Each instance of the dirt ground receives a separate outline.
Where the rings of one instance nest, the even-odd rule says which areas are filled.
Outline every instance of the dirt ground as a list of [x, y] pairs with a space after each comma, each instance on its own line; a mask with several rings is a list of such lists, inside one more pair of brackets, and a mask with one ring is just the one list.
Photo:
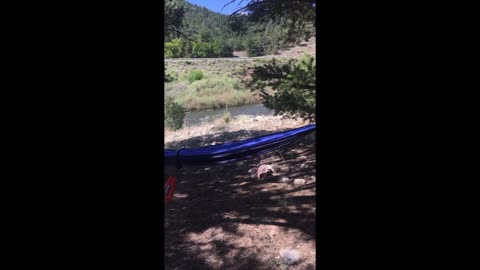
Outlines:
[[[316, 183], [315, 134], [311, 134], [284, 149], [281, 153], [275, 152], [253, 159], [226, 165], [185, 169], [179, 170], [174, 199], [165, 205], [165, 241], [164, 245], [165, 255], [165, 269], [170, 270], [233, 269], [271, 269], [308, 270], [315, 269], [315, 247]], [[252, 170], [261, 164], [273, 165], [274, 171], [270, 176], [259, 180], [252, 177]], [[287, 248], [300, 252], [300, 262], [289, 265], [281, 258], [280, 251]], [[248, 135], [255, 136], [272, 132], [258, 130]], [[303, 179], [306, 183], [294, 184], [293, 179]], [[283, 177], [287, 177], [291, 180], [287, 182], [279, 181]], [[175, 145], [189, 144], [178, 140]], [[191, 138], [188, 140], [201, 142], [201, 139]], [[214, 139], [222, 144], [221, 136]]]
[[270, 134], [275, 132], [279, 132], [304, 126], [310, 124], [301, 120], [288, 119], [284, 119], [280, 116], [253, 116], [241, 115], [232, 119], [229, 123], [225, 123], [221, 118], [214, 122], [197, 126], [186, 126], [182, 129], [175, 131], [165, 130], [164, 144], [166, 148], [173, 149], [196, 147], [201, 147], [236, 140], [243, 140], [248, 138]]

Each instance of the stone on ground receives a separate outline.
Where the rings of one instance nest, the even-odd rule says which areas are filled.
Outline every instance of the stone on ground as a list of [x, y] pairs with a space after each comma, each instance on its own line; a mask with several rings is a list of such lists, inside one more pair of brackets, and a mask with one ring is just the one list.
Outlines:
[[259, 179], [263, 178], [268, 175], [269, 172], [273, 172], [273, 170], [271, 166], [266, 164], [263, 164], [259, 166], [256, 173], [257, 174], [257, 178]]
[[295, 179], [294, 182], [294, 184], [301, 185], [301, 184], [305, 184], [307, 182], [303, 179]]
[[284, 262], [290, 265], [290, 264], [294, 264], [300, 261], [301, 257], [301, 253], [296, 250], [290, 249], [286, 248], [288, 249], [284, 249], [280, 250], [280, 254]]

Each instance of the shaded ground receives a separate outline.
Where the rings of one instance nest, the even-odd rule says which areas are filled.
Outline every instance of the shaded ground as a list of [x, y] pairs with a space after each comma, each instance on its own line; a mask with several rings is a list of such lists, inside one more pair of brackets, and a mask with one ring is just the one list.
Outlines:
[[[289, 269], [293, 270], [306, 269], [315, 269], [315, 216], [316, 210], [315, 199], [316, 193], [315, 182], [315, 135], [311, 134], [298, 142], [289, 146], [280, 154], [275, 152], [259, 158], [227, 165], [180, 170], [174, 200], [165, 204], [165, 269]], [[276, 165], [274, 174], [262, 180], [253, 179], [249, 170], [263, 163]], [[285, 248], [291, 248], [299, 251], [302, 257], [300, 262], [294, 265], [287, 265], [281, 260], [279, 251]], [[197, 145], [206, 140], [203, 135], [176, 142], [171, 146], [182, 145]], [[215, 139], [220, 143], [232, 137], [239, 139], [246, 135], [240, 130]], [[291, 180], [299, 178], [306, 180], [305, 184], [295, 185], [291, 182], [283, 183], [278, 180], [283, 176], [288, 176]], [[257, 130], [248, 134], [250, 137], [272, 133], [267, 130]]]
[[187, 126], [180, 130], [174, 131], [166, 130], [164, 140], [165, 148], [177, 149], [183, 147], [199, 147], [221, 143], [233, 140], [241, 140], [253, 137], [305, 126], [310, 123], [299, 120], [284, 119], [280, 116], [252, 116], [240, 115], [232, 119], [229, 123], [225, 123], [221, 118], [213, 123], [208, 123], [198, 126]]

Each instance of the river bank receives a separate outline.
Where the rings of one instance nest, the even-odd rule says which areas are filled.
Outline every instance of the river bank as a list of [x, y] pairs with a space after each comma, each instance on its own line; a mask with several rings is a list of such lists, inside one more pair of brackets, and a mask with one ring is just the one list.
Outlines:
[[[221, 59], [177, 60], [171, 59], [165, 62], [166, 75], [169, 79], [165, 83], [165, 96], [171, 97], [187, 111], [199, 111], [209, 109], [213, 109], [238, 106], [249, 104], [256, 104], [262, 102], [261, 98], [258, 94], [251, 91], [245, 84], [245, 80], [251, 79], [251, 73], [255, 67], [264, 65], [271, 62], [273, 57], [266, 58], [252, 58], [235, 60]], [[277, 63], [286, 63], [292, 58], [296, 59], [300, 56], [296, 56], [291, 58], [275, 58]]]
[[196, 61], [171, 61], [165, 62], [166, 74], [170, 77], [170, 81], [165, 82], [165, 96], [171, 97], [187, 111], [196, 111], [238, 106], [248, 104], [253, 104], [261, 102], [261, 98], [257, 95], [253, 93], [244, 85], [243, 80], [250, 67], [263, 63], [265, 60], [254, 59], [235, 61], [230, 61], [222, 59], [205, 59]]
[[195, 126], [215, 122], [219, 118], [223, 117], [227, 113], [232, 117], [237, 117], [241, 115], [250, 116], [273, 115], [273, 111], [265, 107], [263, 104], [259, 103], [260, 104], [250, 104], [233, 107], [229, 107], [224, 109], [219, 109], [198, 111], [186, 112], [184, 120], [184, 126]]
[[234, 140], [241, 140], [249, 138], [273, 133], [304, 126], [310, 123], [297, 119], [284, 119], [280, 116], [262, 116], [241, 115], [233, 117], [227, 122], [222, 118], [216, 119], [213, 123], [209, 123], [193, 126], [186, 126], [182, 129], [175, 131], [169, 130], [165, 130], [164, 144], [166, 148], [177, 149], [183, 147], [200, 147], [218, 144]]

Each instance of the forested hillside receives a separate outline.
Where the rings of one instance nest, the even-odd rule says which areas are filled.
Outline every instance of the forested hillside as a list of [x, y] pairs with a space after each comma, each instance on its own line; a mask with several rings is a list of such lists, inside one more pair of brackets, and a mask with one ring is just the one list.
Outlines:
[[278, 50], [283, 49], [296, 42], [303, 39], [308, 39], [315, 30], [310, 31], [307, 26], [305, 31], [297, 33], [290, 32], [279, 25], [269, 22], [261, 24], [257, 23], [253, 23], [248, 20], [248, 15], [239, 15], [229, 16], [214, 12], [202, 7], [187, 2], [183, 0], [176, 0], [177, 9], [184, 14], [179, 32], [169, 32], [165, 37], [165, 47], [164, 54], [166, 58], [199, 58], [222, 57], [233, 57], [233, 51], [246, 51], [248, 56], [260, 56], [270, 54], [275, 54]]

